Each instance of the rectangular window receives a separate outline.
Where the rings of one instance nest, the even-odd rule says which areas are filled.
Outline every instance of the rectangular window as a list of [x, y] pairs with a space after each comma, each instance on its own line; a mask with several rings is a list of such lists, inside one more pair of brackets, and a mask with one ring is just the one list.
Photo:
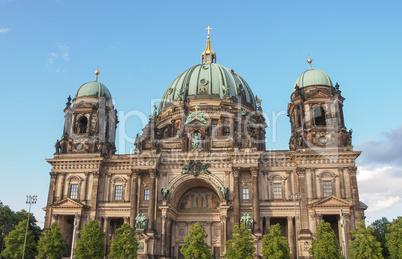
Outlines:
[[274, 183], [273, 186], [273, 193], [274, 199], [282, 199], [282, 184], [280, 183]]
[[70, 198], [73, 199], [77, 199], [78, 197], [78, 184], [71, 184], [70, 187]]
[[243, 189], [243, 200], [248, 200], [249, 198], [249, 189]]
[[115, 191], [114, 200], [122, 200], [123, 190], [123, 186], [121, 185], [116, 185], [115, 187]]
[[150, 189], [149, 191], [149, 189], [145, 189], [144, 194], [144, 200], [149, 200]]
[[324, 197], [331, 196], [332, 194], [332, 182], [330, 181], [323, 181], [323, 195]]

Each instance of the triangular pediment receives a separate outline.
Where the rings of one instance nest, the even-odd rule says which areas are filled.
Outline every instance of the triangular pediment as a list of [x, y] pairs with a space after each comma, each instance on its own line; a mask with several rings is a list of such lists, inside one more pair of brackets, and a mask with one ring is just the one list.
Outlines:
[[79, 104], [74, 108], [92, 108], [93, 106], [94, 105], [84, 102], [83, 102]]
[[311, 208], [324, 208], [322, 207], [329, 208], [329, 207], [336, 208], [350, 208], [352, 205], [352, 203], [346, 200], [333, 196], [329, 196], [310, 205]]
[[324, 92], [325, 91], [318, 90], [314, 92], [309, 95], [309, 97], [314, 97], [312, 98], [317, 97], [317, 98], [324, 97], [332, 97], [329, 94]]
[[78, 201], [73, 200], [69, 198], [66, 198], [62, 200], [54, 203], [51, 206], [54, 208], [69, 208], [69, 209], [73, 208], [80, 209], [84, 207], [85, 205]]

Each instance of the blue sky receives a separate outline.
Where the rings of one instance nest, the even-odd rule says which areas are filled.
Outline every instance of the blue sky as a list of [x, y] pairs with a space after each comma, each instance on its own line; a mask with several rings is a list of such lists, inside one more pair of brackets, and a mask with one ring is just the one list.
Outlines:
[[[68, 95], [72, 96], [83, 83], [94, 80], [94, 71], [98, 66], [101, 73], [99, 79], [112, 93], [120, 118], [125, 117], [118, 130], [120, 136], [133, 137], [143, 128], [141, 116], [127, 116], [127, 114], [149, 114], [152, 100], [160, 98], [168, 85], [179, 73], [200, 62], [200, 53], [205, 49], [206, 27], [211, 26], [212, 49], [217, 53], [217, 63], [234, 70], [244, 78], [261, 101], [271, 127], [267, 129], [270, 149], [288, 149], [290, 126], [286, 111], [295, 80], [309, 65], [305, 62], [309, 56], [314, 60], [313, 68], [325, 71], [334, 83], [338, 82], [345, 98], [344, 109], [346, 126], [353, 129], [353, 142], [355, 149], [364, 151], [358, 160], [359, 170], [358, 174], [361, 199], [370, 206], [366, 214], [369, 222], [381, 217], [396, 218], [402, 210], [402, 195], [399, 190], [402, 183], [402, 163], [400, 156], [402, 149], [402, 122], [399, 104], [402, 91], [399, 81], [402, 71], [401, 1], [173, 1], [112, 1], [44, 0], [40, 1], [16, 0], [0, 0], [0, 87], [3, 97], [1, 103], [1, 165], [0, 200], [14, 210], [27, 209], [25, 198], [27, 194], [38, 194], [38, 203], [32, 208], [39, 222], [43, 222], [43, 208], [46, 203], [51, 167], [43, 159], [52, 157], [55, 143], [62, 133], [64, 119], [63, 111]], [[119, 153], [129, 152], [132, 145], [120, 137]]]

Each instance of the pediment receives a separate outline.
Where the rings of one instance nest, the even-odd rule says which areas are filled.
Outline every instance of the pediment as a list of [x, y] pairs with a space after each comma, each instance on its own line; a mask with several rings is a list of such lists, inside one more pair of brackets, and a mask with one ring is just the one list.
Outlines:
[[51, 204], [52, 208], [75, 209], [82, 209], [85, 205], [78, 201], [73, 200], [69, 198], [66, 198], [62, 200], [54, 203], [52, 205]]
[[346, 200], [333, 196], [329, 196], [310, 205], [309, 207], [312, 208], [336, 208], [350, 208], [352, 205], [352, 203]]
[[84, 102], [80, 102], [82, 103], [77, 104], [75, 108], [74, 106], [75, 110], [77, 108], [90, 108], [94, 107], [94, 105]]
[[311, 97], [315, 98], [313, 97], [319, 98], [324, 97], [328, 98], [326, 97], [332, 97], [329, 94], [324, 92], [325, 91], [318, 90], [314, 92], [309, 95], [310, 99]]

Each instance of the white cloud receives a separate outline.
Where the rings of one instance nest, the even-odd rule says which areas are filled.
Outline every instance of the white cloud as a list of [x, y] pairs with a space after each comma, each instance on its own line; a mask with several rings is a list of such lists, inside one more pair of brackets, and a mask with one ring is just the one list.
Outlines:
[[393, 210], [397, 204], [401, 203], [402, 199], [400, 190], [400, 186], [402, 186], [402, 177], [399, 177], [402, 171], [402, 167], [390, 166], [359, 166], [357, 177], [359, 186], [360, 200], [361, 200], [368, 205], [367, 214], [375, 212], [383, 212], [386, 210]]
[[58, 46], [58, 51], [49, 53], [48, 62], [49, 65], [53, 64], [55, 60], [60, 58], [66, 61], [70, 60], [69, 59], [69, 46], [60, 44]]
[[1, 27], [0, 29], [0, 33], [7, 33], [11, 30], [9, 28]]

